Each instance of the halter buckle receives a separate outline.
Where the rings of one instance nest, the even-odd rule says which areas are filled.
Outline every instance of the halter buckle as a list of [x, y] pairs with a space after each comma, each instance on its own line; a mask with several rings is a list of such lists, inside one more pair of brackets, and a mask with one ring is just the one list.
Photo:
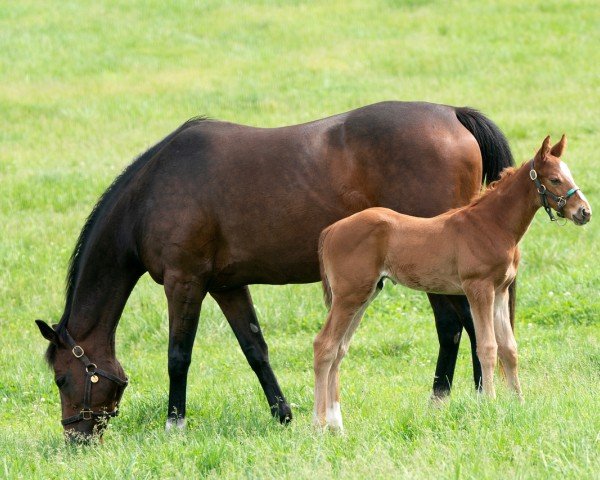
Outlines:
[[78, 345], [75, 345], [72, 349], [72, 351], [73, 355], [77, 358], [81, 358], [84, 354], [84, 351], [82, 347]]
[[83, 409], [82, 409], [80, 413], [82, 417], [83, 420], [91, 420], [93, 415], [93, 411], [90, 409], [87, 410]]

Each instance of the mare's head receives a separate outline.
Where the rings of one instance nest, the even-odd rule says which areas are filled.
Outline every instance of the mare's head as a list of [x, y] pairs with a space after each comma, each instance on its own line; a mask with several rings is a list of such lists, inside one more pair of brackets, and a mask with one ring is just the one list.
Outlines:
[[564, 134], [560, 141], [551, 147], [550, 136], [546, 137], [540, 149], [534, 157], [530, 174], [538, 189], [539, 199], [543, 207], [545, 201], [549, 207], [557, 211], [560, 216], [572, 221], [577, 225], [585, 225], [591, 218], [591, 207], [586, 198], [576, 185], [569, 168], [561, 159], [566, 150], [567, 142], [566, 136]]
[[109, 345], [102, 345], [97, 341], [88, 340], [80, 343], [74, 341], [66, 329], [60, 326], [53, 328], [41, 320], [36, 320], [42, 336], [50, 342], [46, 355], [46, 359], [53, 370], [60, 395], [62, 410], [62, 422], [67, 440], [82, 443], [87, 443], [95, 438], [100, 440], [110, 417], [116, 416], [123, 391], [127, 384], [127, 379], [121, 366], [113, 354]]

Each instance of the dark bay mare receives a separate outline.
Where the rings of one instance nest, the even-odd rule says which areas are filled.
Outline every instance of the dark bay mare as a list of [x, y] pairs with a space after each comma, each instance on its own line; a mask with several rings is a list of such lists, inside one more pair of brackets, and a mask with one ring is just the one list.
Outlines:
[[[115, 415], [127, 379], [115, 355], [115, 330], [128, 297], [141, 275], [147, 272], [164, 287], [168, 302], [169, 324], [168, 367], [170, 382], [167, 427], [185, 425], [186, 382], [202, 301], [207, 293], [214, 297], [231, 326], [248, 361], [260, 381], [272, 411], [283, 423], [291, 419], [291, 412], [270, 365], [267, 351], [247, 285], [256, 283], [277, 284], [317, 282], [320, 278], [317, 249], [320, 232], [327, 226], [358, 211], [375, 206], [385, 207], [413, 216], [430, 217], [466, 204], [479, 192], [483, 181], [494, 181], [505, 167], [514, 164], [507, 141], [498, 128], [485, 116], [472, 109], [424, 103], [384, 102], [305, 124], [279, 128], [263, 129], [204, 119], [191, 119], [134, 161], [104, 193], [84, 225], [73, 253], [68, 273], [65, 312], [55, 328], [37, 320], [42, 335], [51, 342], [46, 356], [53, 368], [61, 397], [63, 421], [67, 434], [101, 432], [107, 417]], [[481, 370], [475, 354], [475, 337], [468, 303], [463, 296], [429, 295], [436, 321], [440, 347], [433, 394], [446, 395], [450, 389], [463, 324], [471, 339], [475, 385], [481, 385]]]

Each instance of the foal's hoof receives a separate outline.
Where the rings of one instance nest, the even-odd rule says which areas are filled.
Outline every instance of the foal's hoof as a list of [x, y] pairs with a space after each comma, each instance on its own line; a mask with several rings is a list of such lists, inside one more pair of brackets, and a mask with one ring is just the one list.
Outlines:
[[290, 407], [287, 403], [283, 402], [277, 405], [273, 405], [271, 408], [272, 415], [277, 418], [281, 424], [286, 425], [290, 423], [292, 419], [292, 412]]
[[169, 432], [173, 430], [175, 431], [179, 430], [180, 431], [185, 430], [186, 426], [186, 419], [184, 418], [179, 417], [177, 418], [168, 418], [166, 423], [165, 430], [167, 432]]

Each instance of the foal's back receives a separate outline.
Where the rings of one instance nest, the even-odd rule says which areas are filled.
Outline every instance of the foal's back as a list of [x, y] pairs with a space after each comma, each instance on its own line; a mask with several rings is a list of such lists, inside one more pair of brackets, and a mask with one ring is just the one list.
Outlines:
[[379, 280], [386, 277], [397, 283], [422, 291], [450, 294], [462, 294], [457, 267], [457, 237], [460, 233], [457, 228], [455, 215], [460, 211], [454, 211], [431, 218], [421, 218], [401, 214], [386, 208], [375, 207], [359, 212], [336, 223], [324, 231], [321, 238], [321, 257], [323, 272], [334, 291], [342, 296], [353, 291], [358, 295], [368, 295]]

